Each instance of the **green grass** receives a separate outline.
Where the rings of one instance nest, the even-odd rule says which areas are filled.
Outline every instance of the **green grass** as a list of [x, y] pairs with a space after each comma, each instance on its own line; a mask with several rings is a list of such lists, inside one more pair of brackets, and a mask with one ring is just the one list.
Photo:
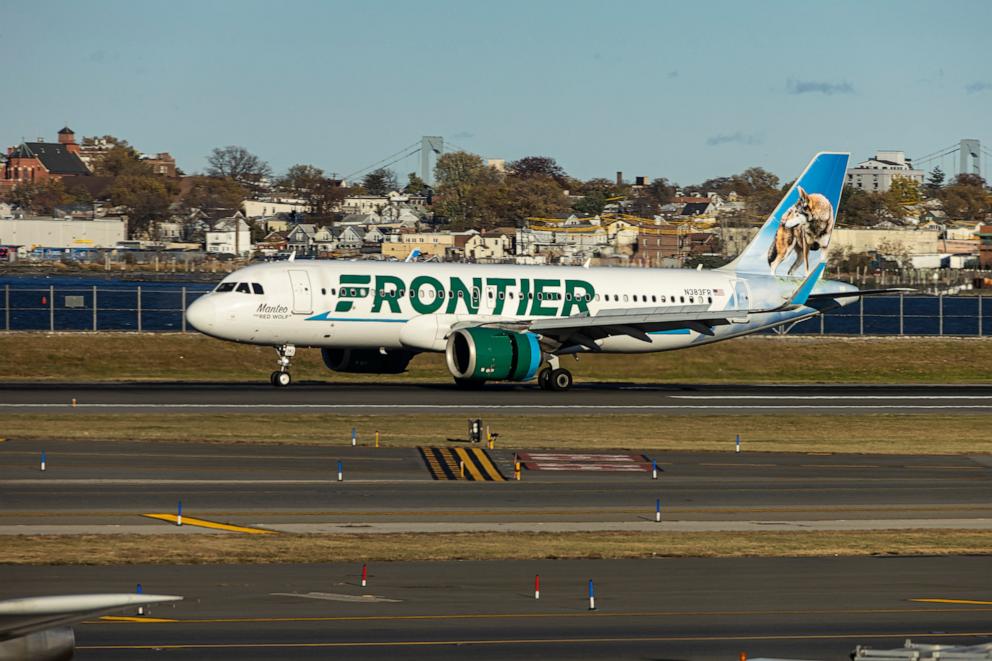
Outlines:
[[[562, 362], [582, 381], [678, 383], [992, 383], [992, 340], [984, 338], [841, 338], [752, 336], [688, 350], [650, 354], [584, 356], [577, 363], [569, 359]], [[197, 334], [71, 333], [13, 333], [0, 333], [0, 355], [4, 355], [4, 379], [12, 381], [265, 381], [276, 365], [274, 349], [220, 341]], [[337, 374], [325, 369], [317, 349], [301, 349], [294, 360], [293, 371], [295, 379], [332, 382], [447, 382], [451, 380], [440, 354], [421, 354], [412, 361], [408, 373], [397, 376]]]

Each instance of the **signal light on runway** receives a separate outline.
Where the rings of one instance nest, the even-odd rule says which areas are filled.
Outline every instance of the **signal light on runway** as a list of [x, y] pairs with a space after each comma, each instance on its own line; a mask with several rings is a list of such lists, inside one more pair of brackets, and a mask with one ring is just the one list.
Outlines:
[[735, 447], [736, 447], [735, 451], [736, 453], [740, 453], [741, 449], [741, 443], [740, 434], [736, 435], [736, 442]]
[[367, 564], [363, 563], [362, 567], [361, 580], [361, 585], [363, 588], [367, 586]]
[[357, 444], [357, 430], [354, 426], [352, 429], [351, 438], [351, 444], [354, 448]]
[[179, 498], [177, 506], [177, 526], [182, 526], [182, 500]]
[[588, 585], [589, 607], [589, 611], [596, 610], [595, 601], [595, 593], [593, 580], [589, 578]]
[[41, 454], [40, 469], [41, 473], [46, 471], [46, 463], [47, 465], [46, 456], [46, 451], [42, 450]]
[[341, 460], [338, 460], [337, 465], [337, 481], [343, 481], [343, 464]]
[[658, 476], [657, 460], [652, 460], [652, 479], [657, 480]]
[[[137, 616], [145, 616], [144, 605], [139, 605], [137, 609]], [[141, 583], [138, 583], [136, 589], [136, 594], [140, 595], [143, 594], [143, 589]]]
[[375, 447], [379, 449], [380, 443], [380, 435], [379, 431], [375, 431]]
[[72, 408], [76, 408], [77, 406], [77, 400], [76, 398], [72, 398], [71, 401], [71, 406]]
[[655, 521], [660, 523], [661, 519], [661, 499], [657, 497], [656, 502], [656, 506]]

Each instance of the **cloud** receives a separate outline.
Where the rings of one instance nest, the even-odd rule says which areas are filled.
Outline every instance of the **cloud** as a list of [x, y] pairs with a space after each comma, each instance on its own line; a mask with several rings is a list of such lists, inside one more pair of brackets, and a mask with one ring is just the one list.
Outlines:
[[668, 78], [671, 79], [677, 78], [679, 75], [679, 71], [677, 70], [671, 70], [667, 75]]
[[731, 144], [754, 145], [761, 144], [762, 140], [760, 137], [753, 134], [746, 134], [739, 131], [732, 134], [717, 134], [706, 139], [706, 146], [717, 146], [725, 144]]
[[449, 137], [456, 139], [469, 139], [475, 137], [474, 133], [467, 131], [460, 131]]
[[975, 81], [965, 86], [965, 89], [968, 94], [974, 94], [988, 91], [992, 91], [992, 82], [984, 81]]
[[797, 95], [811, 93], [817, 93], [826, 95], [843, 94], [854, 94], [854, 88], [849, 82], [834, 83], [822, 81], [805, 81], [790, 79], [787, 82], [787, 93]]

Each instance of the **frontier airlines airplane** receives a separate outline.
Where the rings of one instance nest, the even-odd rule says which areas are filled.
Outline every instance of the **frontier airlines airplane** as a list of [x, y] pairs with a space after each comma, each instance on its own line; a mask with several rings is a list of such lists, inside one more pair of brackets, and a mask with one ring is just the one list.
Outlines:
[[187, 309], [187, 319], [197, 330], [220, 339], [275, 347], [280, 359], [270, 381], [277, 387], [291, 384], [289, 368], [297, 347], [320, 347], [326, 367], [337, 372], [396, 374], [404, 371], [413, 356], [421, 352], [445, 352], [447, 367], [457, 384], [471, 388], [487, 381], [529, 381], [535, 378], [543, 390], [567, 391], [573, 384], [572, 374], [560, 365], [562, 356], [601, 353], [639, 354], [699, 346], [797, 322], [882, 290], [860, 291], [851, 284], [821, 279], [849, 157], [842, 153], [819, 153], [813, 158], [752, 241], [732, 263], [714, 270], [606, 268], [355, 261], [286, 261], [248, 266], [227, 276], [214, 291], [197, 299]]

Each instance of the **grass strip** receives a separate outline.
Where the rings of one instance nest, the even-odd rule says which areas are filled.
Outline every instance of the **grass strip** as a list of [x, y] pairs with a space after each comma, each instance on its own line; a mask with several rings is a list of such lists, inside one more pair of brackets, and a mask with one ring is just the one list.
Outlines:
[[[992, 342], [989, 338], [752, 336], [690, 350], [649, 354], [583, 356], [579, 362], [564, 361], [579, 382], [688, 383], [992, 383], [992, 373], [985, 367], [992, 362]], [[76, 333], [0, 332], [0, 355], [6, 356], [4, 378], [10, 381], [221, 381], [265, 383], [276, 362], [273, 349], [220, 341], [193, 333]], [[421, 354], [412, 361], [406, 374], [395, 376], [332, 373], [324, 366], [318, 349], [300, 349], [292, 364], [295, 380], [344, 383], [377, 382], [451, 382], [441, 354]]]
[[801, 557], [891, 555], [955, 555], [992, 553], [992, 531], [952, 530], [910, 530], [902, 531], [797, 532], [569, 533], [456, 533], [441, 535], [430, 533], [355, 535], [275, 535], [271, 536], [211, 535], [30, 535], [5, 537], [0, 547], [0, 564], [88, 565], [167, 564], [259, 564], [345, 562], [555, 559], [612, 559], [666, 557]]
[[[877, 453], [882, 454], [947, 454], [992, 452], [992, 437], [988, 434], [989, 416], [980, 414], [868, 414], [812, 415], [778, 414], [744, 415], [625, 414], [621, 415], [537, 415], [487, 414], [484, 421], [500, 434], [496, 449], [602, 449], [716, 451], [732, 451], [736, 433], [741, 435], [744, 451]], [[76, 411], [63, 414], [7, 414], [3, 418], [4, 434], [9, 440], [104, 440], [308, 444], [332, 447], [350, 446], [351, 428], [357, 428], [362, 445], [372, 444], [375, 432], [379, 430], [382, 447], [407, 447], [445, 443], [448, 438], [465, 438], [466, 430], [465, 416], [432, 414], [376, 415], [300, 414], [282, 415], [238, 413], [146, 414], [95, 414]]]

